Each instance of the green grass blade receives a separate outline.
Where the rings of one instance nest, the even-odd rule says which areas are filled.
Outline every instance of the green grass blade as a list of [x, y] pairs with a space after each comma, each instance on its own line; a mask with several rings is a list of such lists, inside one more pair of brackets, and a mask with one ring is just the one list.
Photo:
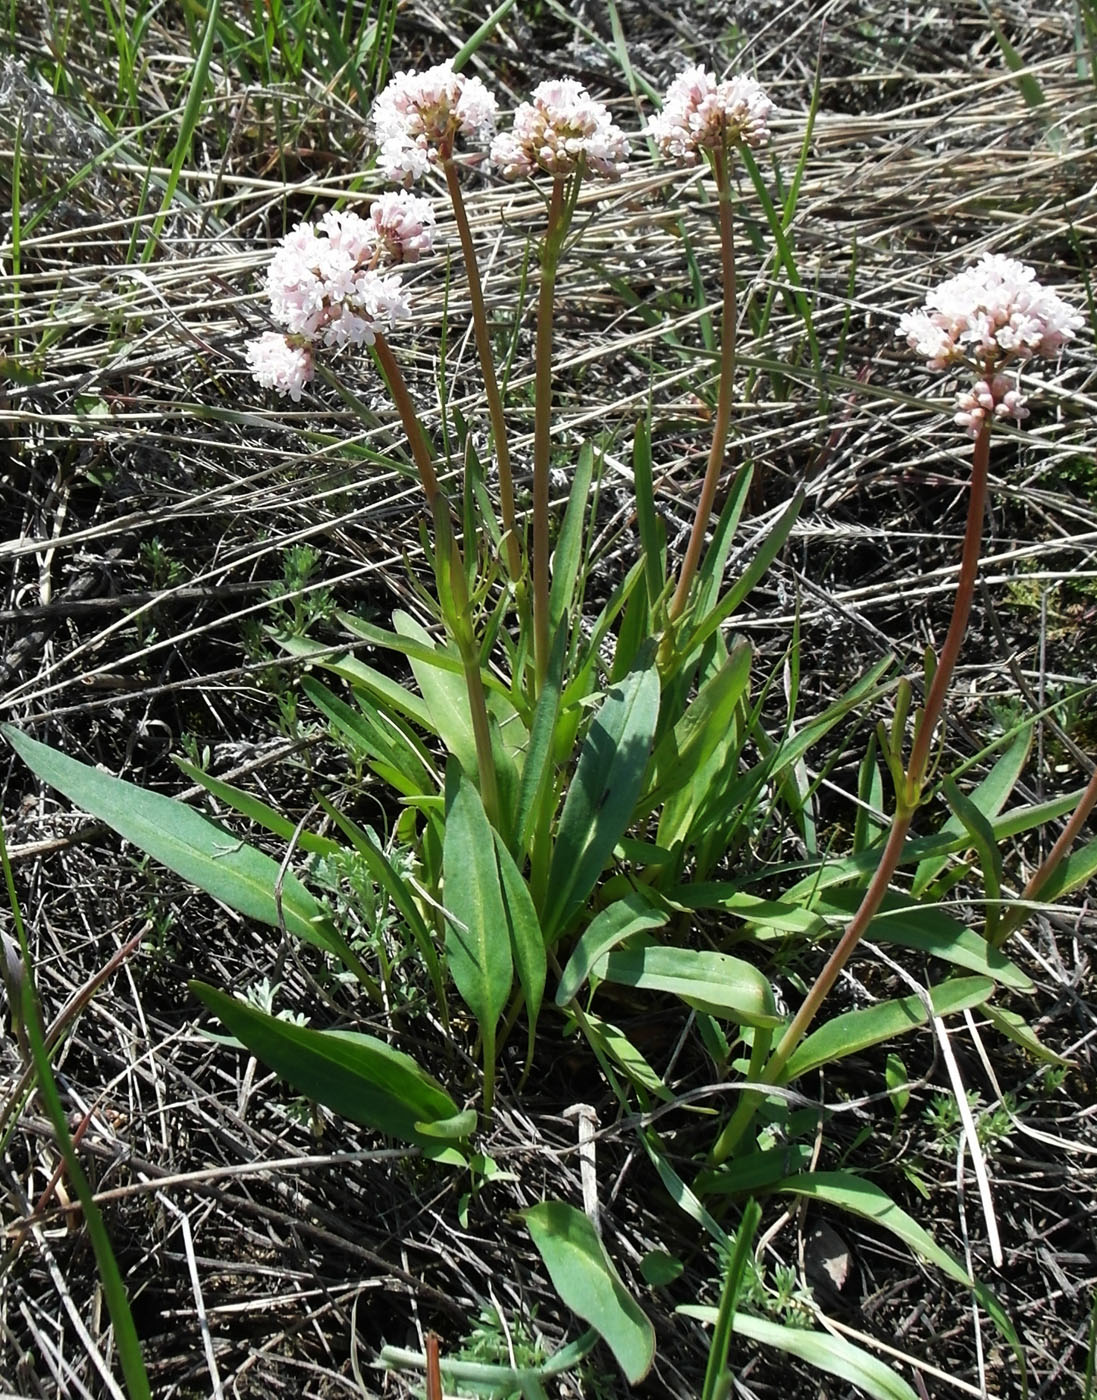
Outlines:
[[155, 254], [161, 234], [173, 201], [183, 167], [189, 155], [201, 112], [215, 38], [218, 30], [220, 0], [209, 0], [205, 26], [192, 71], [189, 91], [173, 152], [169, 174], [158, 215], [154, 221], [140, 258], [142, 265], [147, 264]]
[[[20, 981], [22, 1025], [35, 1073], [38, 1090], [53, 1128], [58, 1149], [65, 1166], [65, 1178], [78, 1198], [92, 1246], [113, 1328], [115, 1344], [130, 1400], [151, 1400], [151, 1391], [126, 1289], [101, 1212], [72, 1139], [67, 1111], [58, 1090], [45, 1040], [33, 975], [33, 967], [2, 826], [0, 826], [0, 851], [9, 903], [18, 937], [22, 961]], [[14, 1019], [15, 1007], [10, 1008]]]

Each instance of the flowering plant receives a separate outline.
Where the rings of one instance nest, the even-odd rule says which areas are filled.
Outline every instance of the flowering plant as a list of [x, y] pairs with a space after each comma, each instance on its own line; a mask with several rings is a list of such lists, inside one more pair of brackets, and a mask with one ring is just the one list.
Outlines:
[[[518, 1026], [527, 1031], [522, 1083], [536, 1061], [542, 1015], [580, 1032], [663, 1180], [718, 1243], [728, 1274], [721, 1315], [730, 1328], [740, 1267], [757, 1218], [749, 1207], [734, 1243], [701, 1200], [773, 1192], [810, 1194], [886, 1220], [954, 1276], [976, 1286], [944, 1251], [928, 1248], [896, 1204], [847, 1171], [812, 1175], [787, 1085], [821, 1066], [944, 1014], [990, 1005], [996, 986], [1025, 980], [999, 949], [1052, 879], [1097, 798], [1097, 779], [1082, 794], [1062, 836], [1013, 906], [1001, 898], [991, 853], [982, 940], [950, 916], [896, 931], [882, 915], [918, 907], [892, 886], [902, 865], [915, 865], [914, 888], [933, 894], [942, 863], [974, 842], [988, 854], [1019, 762], [1012, 746], [987, 793], [966, 798], [947, 778], [939, 786], [960, 825], [912, 843], [914, 816], [932, 798], [947, 694], [964, 639], [976, 580], [994, 420], [1028, 411], [1006, 371], [1060, 350], [1080, 328], [1080, 317], [1021, 264], [994, 255], [941, 285], [899, 330], [934, 368], [973, 371], [956, 420], [975, 434], [967, 527], [951, 623], [940, 653], [926, 652], [922, 704], [914, 707], [915, 683], [882, 663], [807, 725], [774, 737], [765, 726], [752, 648], [726, 626], [790, 535], [802, 496], [780, 513], [737, 578], [724, 578], [753, 475], [746, 456], [727, 481], [737, 370], [736, 166], [765, 148], [774, 107], [756, 80], [689, 68], [674, 82], [646, 132], [666, 158], [711, 176], [718, 194], [721, 316], [711, 440], [686, 548], [675, 565], [656, 506], [650, 417], [636, 425], [632, 455], [638, 547], [622, 578], [588, 592], [597, 519], [589, 506], [606, 439], [566, 452], [553, 430], [554, 336], [568, 236], [587, 180], [621, 176], [629, 142], [606, 108], [571, 78], [542, 83], [490, 145], [490, 161], [504, 179], [532, 179], [544, 202], [530, 236], [537, 271], [531, 500], [526, 517], [517, 509], [509, 415], [456, 153], [457, 141], [488, 142], [498, 106], [483, 84], [445, 66], [398, 75], [375, 102], [380, 168], [401, 185], [436, 169], [444, 178], [462, 251], [499, 489], [498, 519], [465, 434], [466, 477], [455, 488], [425, 427], [392, 334], [413, 314], [401, 267], [431, 255], [436, 221], [429, 202], [402, 189], [379, 197], [366, 215], [336, 210], [291, 229], [272, 256], [265, 287], [275, 324], [244, 352], [256, 382], [299, 403], [328, 351], [370, 351], [390, 392], [426, 502], [432, 591], [419, 587], [427, 622], [397, 610], [390, 628], [343, 614], [352, 638], [402, 657], [414, 681], [402, 686], [381, 668], [296, 636], [282, 643], [350, 689], [305, 676], [303, 691], [386, 789], [408, 864], [323, 794], [317, 800], [338, 836], [306, 829], [192, 768], [195, 777], [309, 856], [311, 869], [280, 865], [190, 809], [73, 763], [21, 735], [11, 741], [36, 771], [225, 903], [304, 942], [338, 971], [348, 1017], [399, 1003], [398, 973], [380, 945], [363, 950], [310, 885], [326, 862], [349, 860], [394, 909], [421, 964], [440, 1027], [456, 1039], [453, 992], [463, 1001], [480, 1077], [461, 1081], [456, 1056], [444, 1068], [453, 1090], [379, 1036], [294, 1025], [201, 983], [193, 991], [240, 1042], [316, 1102], [485, 1180], [497, 1171], [475, 1140], [493, 1110], [502, 1048]], [[733, 1087], [736, 1102], [706, 1139], [688, 1186], [647, 1117], [652, 1101], [675, 1098], [668, 1080], [613, 1021], [613, 987], [680, 1005], [719, 1088]], [[801, 773], [810, 746], [855, 711], [891, 704], [878, 744], [895, 791], [887, 819], [873, 753], [867, 768], [875, 822], [859, 825], [851, 852], [831, 858], [816, 842]], [[655, 1342], [649, 1323], [612, 1272], [592, 1221], [548, 1202], [526, 1215], [537, 1249], [569, 1280], [575, 1254], [608, 1298], [593, 1321], [634, 1383], [648, 1372]], [[901, 998], [814, 1024], [842, 969], [867, 933], [930, 953], [949, 970], [923, 997]], [[776, 815], [806, 851], [807, 872], [788, 888], [754, 889], [752, 832]], [[825, 942], [842, 929], [823, 971], [779, 1000], [770, 945]], [[568, 473], [571, 490], [560, 520], [549, 508], [553, 464]], [[786, 268], [785, 217], [765, 202], [768, 225]], [[1008, 813], [1015, 833], [1049, 813]]]

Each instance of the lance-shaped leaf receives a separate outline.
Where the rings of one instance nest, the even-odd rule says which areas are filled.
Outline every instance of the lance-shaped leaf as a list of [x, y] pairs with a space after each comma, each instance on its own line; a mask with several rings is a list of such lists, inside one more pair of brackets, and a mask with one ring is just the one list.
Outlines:
[[674, 993], [695, 1008], [716, 1016], [752, 1026], [773, 1027], [780, 1021], [770, 983], [758, 969], [741, 959], [712, 951], [663, 947], [651, 945], [611, 951], [594, 965], [593, 973], [606, 980], [646, 990]]
[[[276, 888], [281, 867], [272, 858], [242, 842], [197, 811], [169, 797], [143, 789], [66, 756], [6, 725], [3, 730], [10, 743], [36, 774], [76, 804], [185, 879], [243, 915], [276, 927], [280, 925]], [[288, 870], [281, 883], [281, 917], [288, 932], [345, 960], [346, 949], [320, 904]]]
[[[735, 1334], [799, 1359], [854, 1386], [874, 1400], [917, 1400], [916, 1393], [897, 1373], [870, 1352], [838, 1336], [825, 1332], [785, 1324], [736, 1311], [731, 1321], [731, 1329]], [[715, 1307], [699, 1305], [682, 1305], [676, 1311], [715, 1326], [719, 1312]]]
[[200, 982], [190, 982], [189, 987], [243, 1045], [296, 1090], [343, 1117], [419, 1147], [432, 1157], [455, 1163], [463, 1162], [465, 1156], [445, 1143], [472, 1126], [475, 1116], [461, 1117], [457, 1106], [442, 1086], [406, 1055], [373, 1036], [347, 1031], [319, 1031], [292, 1024]]
[[874, 1183], [847, 1172], [833, 1171], [799, 1175], [786, 1179], [779, 1188], [861, 1216], [888, 1230], [927, 1261], [934, 1264], [954, 1281], [971, 1290], [1011, 1348], [1019, 1365], [1023, 1394], [1027, 1394], [1026, 1366], [1024, 1352], [1011, 1321], [991, 1290], [970, 1276], [950, 1254], [938, 1245], [931, 1235]]
[[667, 922], [667, 913], [655, 906], [649, 896], [640, 890], [636, 890], [601, 911], [586, 928], [574, 948], [560, 980], [556, 995], [557, 1005], [564, 1006], [577, 994], [597, 961], [622, 941], [640, 932], [660, 927]]
[[[791, 1081], [811, 1070], [902, 1034], [925, 1024], [928, 1019], [926, 1004], [920, 996], [913, 995], [837, 1015], [816, 1029], [798, 1046], [787, 1063], [782, 1078]], [[950, 979], [928, 990], [928, 999], [936, 1016], [946, 1016], [983, 1003], [993, 991], [994, 983], [982, 976]]]
[[563, 808], [548, 883], [550, 894], [543, 920], [544, 936], [550, 942], [563, 928], [594, 887], [615, 846], [631, 824], [643, 782], [655, 732], [659, 705], [659, 679], [653, 655], [646, 665], [629, 673], [607, 696], [584, 738], [577, 767]]
[[543, 1202], [522, 1214], [559, 1297], [571, 1310], [590, 1324], [606, 1341], [630, 1383], [636, 1386], [648, 1375], [654, 1355], [655, 1339], [652, 1324], [626, 1289], [589, 1219], [579, 1210], [562, 1202]]
[[484, 1041], [485, 1069], [494, 1058], [494, 1030], [507, 1000], [513, 980], [512, 944], [493, 831], [474, 785], [451, 766], [448, 781], [446, 826], [443, 846], [444, 904], [448, 916], [445, 941], [449, 970], [461, 996], [478, 1021]]

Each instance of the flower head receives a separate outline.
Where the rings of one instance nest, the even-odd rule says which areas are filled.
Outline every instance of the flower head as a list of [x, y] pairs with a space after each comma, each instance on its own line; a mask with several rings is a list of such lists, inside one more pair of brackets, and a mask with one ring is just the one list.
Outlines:
[[1023, 418], [1029, 416], [1022, 394], [1001, 371], [1007, 364], [1024, 362], [1038, 355], [1055, 355], [1083, 324], [1083, 317], [1053, 292], [1039, 285], [1032, 267], [1000, 254], [985, 254], [976, 265], [946, 280], [928, 295], [923, 308], [900, 317], [898, 332], [932, 369], [945, 369], [955, 364], [967, 365], [977, 374], [977, 383], [959, 396], [955, 421], [975, 433], [989, 416]]
[[268, 269], [267, 288], [273, 317], [292, 334], [330, 345], [373, 344], [376, 326], [390, 325], [411, 315], [397, 274], [384, 275], [375, 269], [380, 236], [376, 223], [349, 212], [326, 214], [317, 225], [302, 223], [284, 237]]
[[380, 164], [387, 178], [403, 184], [419, 177], [438, 159], [440, 152], [449, 152], [458, 133], [485, 141], [494, 130], [497, 100], [478, 77], [469, 78], [454, 72], [450, 63], [431, 67], [422, 73], [398, 72], [378, 97], [371, 112], [380, 154]]
[[497, 135], [491, 146], [491, 158], [507, 178], [532, 175], [538, 169], [554, 175], [569, 174], [580, 166], [608, 178], [615, 178], [628, 153], [627, 139], [623, 131], [612, 122], [605, 105], [591, 98], [585, 87], [573, 79], [559, 79], [540, 83], [528, 101], [516, 109], [512, 131]]
[[661, 112], [649, 120], [647, 131], [665, 155], [683, 164], [695, 164], [701, 149], [724, 150], [736, 146], [760, 147], [768, 138], [768, 120], [774, 107], [761, 86], [752, 78], [740, 75], [718, 82], [714, 73], [698, 65], [686, 69], [672, 82], [665, 95]]
[[1082, 317], [1062, 299], [1036, 282], [1034, 268], [999, 254], [984, 254], [979, 263], [942, 283], [927, 296], [924, 309], [902, 316], [898, 331], [914, 349], [926, 357], [930, 368], [944, 368], [955, 362], [972, 363], [981, 371], [992, 372], [1006, 361], [1056, 354], [1084, 323]]
[[246, 361], [254, 379], [263, 387], [272, 388], [281, 396], [288, 396], [295, 402], [299, 402], [305, 385], [313, 378], [314, 368], [311, 347], [279, 333], [267, 332], [247, 344], [245, 351]]

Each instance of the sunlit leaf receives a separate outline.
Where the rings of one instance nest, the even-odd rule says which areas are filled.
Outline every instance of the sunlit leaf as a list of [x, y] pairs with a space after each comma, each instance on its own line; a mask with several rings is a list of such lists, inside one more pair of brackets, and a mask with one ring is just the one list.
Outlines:
[[582, 1212], [565, 1203], [545, 1201], [523, 1212], [523, 1217], [556, 1290], [565, 1305], [591, 1325], [607, 1343], [630, 1383], [637, 1386], [648, 1374], [654, 1357], [655, 1335], [650, 1322], [625, 1287], [589, 1219]]

